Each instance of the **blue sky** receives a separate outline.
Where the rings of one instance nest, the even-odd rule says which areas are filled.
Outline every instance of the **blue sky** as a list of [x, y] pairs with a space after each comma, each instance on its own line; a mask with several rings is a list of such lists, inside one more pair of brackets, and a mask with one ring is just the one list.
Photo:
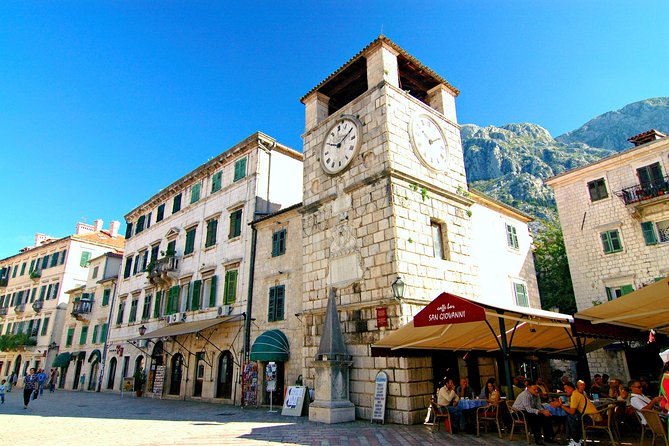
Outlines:
[[163, 187], [258, 130], [300, 151], [304, 114], [299, 98], [378, 36], [382, 32], [462, 91], [457, 101], [459, 122], [483, 125], [534, 121], [556, 136], [578, 127], [594, 116], [638, 100], [669, 95], [668, 1], [386, 1], [259, 2], [193, 1], [1, 1], [0, 10], [0, 188], [3, 192], [0, 223], [0, 259], [32, 243], [36, 231], [62, 237], [72, 233], [77, 221], [118, 220]]

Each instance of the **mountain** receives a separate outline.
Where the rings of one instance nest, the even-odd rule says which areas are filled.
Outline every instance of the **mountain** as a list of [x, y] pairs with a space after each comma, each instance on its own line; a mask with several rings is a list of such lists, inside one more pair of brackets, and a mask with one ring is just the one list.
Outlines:
[[468, 182], [474, 188], [536, 217], [556, 219], [555, 203], [552, 189], [543, 185], [543, 180], [564, 171], [591, 163], [601, 158], [631, 147], [627, 138], [654, 128], [669, 134], [669, 97], [659, 97], [633, 103], [618, 110], [605, 113], [591, 120], [580, 128], [555, 138], [545, 129], [536, 124], [524, 123], [482, 127], [470, 124], [462, 125], [461, 132]]
[[594, 118], [579, 128], [556, 138], [557, 141], [568, 144], [575, 142], [580, 142], [595, 147], [600, 147], [620, 151], [632, 146], [627, 140], [630, 137], [654, 128], [665, 133], [669, 134], [669, 97], [658, 97], [632, 103], [618, 110], [608, 112]]

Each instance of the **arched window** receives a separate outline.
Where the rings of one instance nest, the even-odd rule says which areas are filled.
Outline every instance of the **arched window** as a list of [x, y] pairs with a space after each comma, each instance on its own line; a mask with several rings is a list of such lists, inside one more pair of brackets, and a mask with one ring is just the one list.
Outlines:
[[110, 390], [114, 388], [115, 374], [117, 366], [117, 359], [114, 357], [110, 360], [109, 365], [108, 378], [107, 389], [111, 389]]
[[230, 351], [224, 351], [219, 355], [217, 380], [216, 395], [217, 398], [224, 398], [228, 399], [231, 398], [233, 377], [233, 358]]
[[169, 395], [180, 395], [182, 376], [183, 360], [183, 356], [180, 354], [176, 354], [172, 357], [171, 366], [171, 371], [170, 388]]

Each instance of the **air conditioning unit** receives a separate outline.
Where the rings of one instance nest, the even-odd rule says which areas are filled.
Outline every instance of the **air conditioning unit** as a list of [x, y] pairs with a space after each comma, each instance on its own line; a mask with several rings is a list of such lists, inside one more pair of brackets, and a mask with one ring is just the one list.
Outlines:
[[185, 322], [187, 318], [187, 314], [188, 313], [184, 312], [179, 315], [179, 322]]
[[218, 316], [226, 316], [231, 314], [233, 309], [233, 306], [231, 305], [224, 305], [218, 307]]
[[179, 313], [174, 313], [176, 314], [167, 315], [165, 318], [166, 323], [171, 324], [182, 322], [180, 318], [181, 318], [181, 314]]

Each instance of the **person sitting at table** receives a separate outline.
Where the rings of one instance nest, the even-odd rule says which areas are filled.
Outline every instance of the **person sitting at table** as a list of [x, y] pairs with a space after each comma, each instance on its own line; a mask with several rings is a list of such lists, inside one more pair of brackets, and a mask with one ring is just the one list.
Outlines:
[[485, 388], [483, 394], [486, 401], [491, 404], [495, 404], [500, 400], [500, 396], [499, 391], [496, 386], [494, 380], [491, 382], [489, 379]]
[[581, 428], [581, 419], [583, 415], [590, 416], [596, 414], [597, 410], [593, 403], [587, 397], [584, 393], [585, 387], [585, 382], [579, 380], [578, 385], [582, 390], [579, 391], [573, 383], [568, 382], [564, 385], [563, 389], [569, 399], [569, 404], [565, 404], [560, 398], [558, 407], [564, 410], [567, 414], [566, 433], [570, 440], [569, 446], [581, 446], [582, 429]]
[[632, 393], [630, 401], [631, 406], [635, 409], [643, 425], [648, 425], [640, 410], [653, 410], [658, 412], [664, 423], [666, 426], [667, 416], [660, 408], [660, 404], [662, 397], [658, 396], [652, 399], [644, 394], [640, 380], [633, 380], [629, 382], [629, 387]]
[[459, 398], [464, 398], [473, 399], [475, 398], [475, 394], [472, 388], [469, 387], [468, 380], [466, 377], [460, 379], [460, 385], [456, 389], [457, 395], [458, 393]]
[[481, 399], [488, 399], [487, 393], [488, 389], [488, 384], [491, 383], [496, 387], [496, 380], [493, 376], [486, 381], [486, 383], [481, 390], [479, 397]]
[[[542, 446], [545, 444], [543, 440], [554, 443], [554, 434], [550, 418], [551, 413], [543, 407], [536, 384], [533, 380], [528, 380], [528, 385], [518, 396], [512, 406], [514, 410], [522, 411], [533, 435], [536, 444]], [[542, 436], [542, 428], [543, 430], [543, 439]]]
[[513, 386], [512, 390], [514, 399], [517, 399], [518, 397], [524, 390], [527, 386], [525, 383], [527, 381], [525, 377], [521, 375], [515, 377], [513, 382]]
[[604, 392], [604, 390], [602, 386], [602, 376], [599, 374], [595, 374], [593, 378], [593, 381], [590, 387], [590, 392], [589, 392], [593, 399], [599, 399], [599, 397], [604, 395], [603, 390]]
[[465, 430], [465, 421], [462, 415], [462, 411], [458, 404], [460, 399], [456, 392], [454, 383], [452, 379], [448, 379], [445, 386], [439, 389], [437, 401], [438, 406], [443, 410], [447, 410], [451, 415], [452, 421], [452, 429], [453, 433], [457, 433], [458, 430]]
[[544, 382], [542, 377], [537, 377], [536, 382], [536, 384], [540, 392], [540, 397], [542, 398], [546, 398], [548, 393], [548, 386], [546, 386]]

